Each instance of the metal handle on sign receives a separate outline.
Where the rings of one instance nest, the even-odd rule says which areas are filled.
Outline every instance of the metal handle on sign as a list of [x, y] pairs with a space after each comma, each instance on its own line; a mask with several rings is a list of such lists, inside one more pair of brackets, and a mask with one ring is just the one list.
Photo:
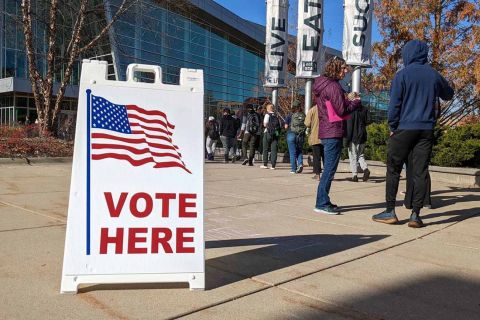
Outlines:
[[129, 64], [127, 68], [126, 75], [127, 81], [131, 82], [135, 82], [134, 78], [135, 72], [141, 72], [154, 73], [155, 75], [154, 83], [158, 83], [156, 84], [162, 83], [162, 79], [161, 78], [162, 74], [162, 70], [160, 66], [153, 65], [137, 64]]

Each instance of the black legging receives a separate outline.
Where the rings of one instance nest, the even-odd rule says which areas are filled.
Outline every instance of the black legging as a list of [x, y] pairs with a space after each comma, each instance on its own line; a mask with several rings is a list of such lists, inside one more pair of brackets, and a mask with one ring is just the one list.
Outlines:
[[322, 163], [324, 160], [324, 149], [322, 144], [315, 144], [317, 145], [312, 145], [313, 155], [313, 172], [317, 175], [319, 175], [322, 171]]

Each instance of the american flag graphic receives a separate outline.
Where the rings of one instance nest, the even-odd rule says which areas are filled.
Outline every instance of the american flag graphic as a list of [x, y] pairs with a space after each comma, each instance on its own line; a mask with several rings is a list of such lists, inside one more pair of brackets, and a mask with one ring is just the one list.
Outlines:
[[157, 110], [147, 110], [135, 105], [121, 105], [115, 104], [102, 97], [91, 95], [91, 160], [115, 159], [129, 162], [133, 166], [152, 164], [154, 168], [180, 168], [191, 174], [183, 161], [178, 146], [174, 145], [172, 137], [175, 126], [169, 122], [165, 113]]

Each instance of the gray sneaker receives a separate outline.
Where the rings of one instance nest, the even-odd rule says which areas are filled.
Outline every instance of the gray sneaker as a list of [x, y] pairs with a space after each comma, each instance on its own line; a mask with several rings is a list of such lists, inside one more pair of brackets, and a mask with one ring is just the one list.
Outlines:
[[408, 227], [415, 228], [421, 228], [425, 226], [423, 222], [418, 214], [414, 212], [412, 212], [408, 223]]
[[395, 213], [395, 210], [389, 211], [385, 210], [385, 211], [380, 213], [373, 216], [372, 215], [372, 219], [373, 221], [387, 224], [394, 224], [398, 223], [398, 219]]

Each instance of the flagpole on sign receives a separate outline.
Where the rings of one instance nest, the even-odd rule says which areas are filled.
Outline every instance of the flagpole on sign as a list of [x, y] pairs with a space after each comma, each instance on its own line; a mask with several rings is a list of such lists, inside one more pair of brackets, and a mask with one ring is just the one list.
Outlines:
[[306, 78], [305, 91], [305, 107], [304, 109], [306, 115], [312, 106], [312, 87], [314, 79], [308, 78], [307, 80]]
[[361, 66], [354, 66], [354, 70], [352, 76], [352, 82], [351, 91], [353, 92], [360, 93], [361, 87]]
[[91, 135], [90, 130], [91, 132], [91, 103], [92, 99], [91, 90], [87, 88], [86, 92], [87, 98], [87, 111], [86, 109], [87, 117], [87, 168], [86, 180], [87, 192], [87, 197], [86, 227], [87, 228], [86, 233], [86, 254], [90, 256], [91, 247], [90, 243], [91, 233], [91, 227], [90, 229], [91, 221], [91, 198], [90, 193], [91, 169]]

